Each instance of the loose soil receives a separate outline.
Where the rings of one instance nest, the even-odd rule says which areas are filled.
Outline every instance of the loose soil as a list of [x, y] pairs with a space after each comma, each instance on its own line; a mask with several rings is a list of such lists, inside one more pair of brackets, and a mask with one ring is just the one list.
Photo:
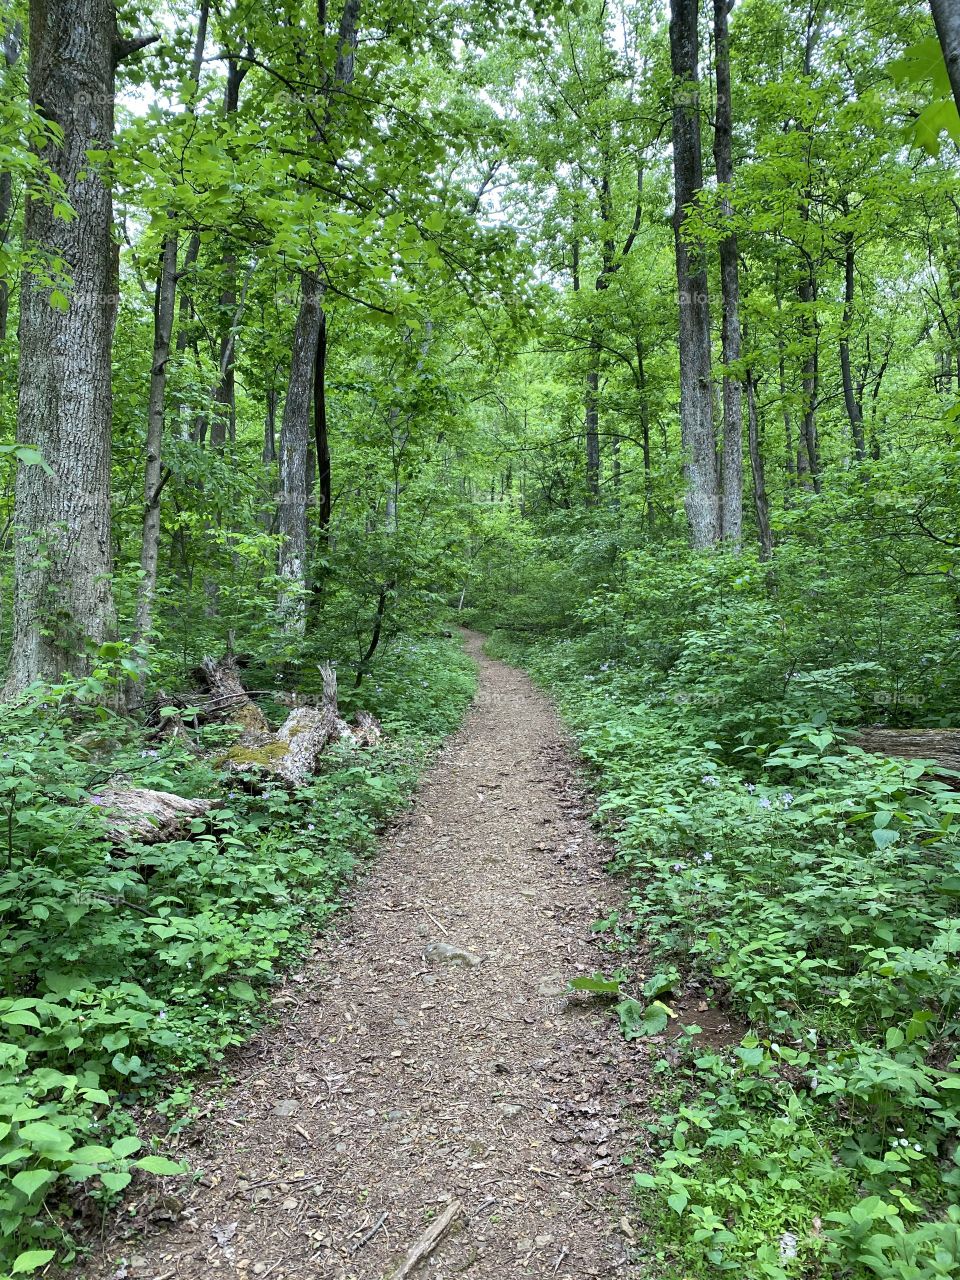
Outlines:
[[180, 1151], [201, 1176], [185, 1189], [171, 1178], [119, 1216], [85, 1274], [103, 1280], [206, 1280], [212, 1273], [279, 1280], [379, 1280], [392, 1276], [412, 1244], [457, 1199], [464, 1210], [416, 1275], [424, 1280], [650, 1276], [638, 1261], [630, 1221], [629, 1174], [619, 1159], [643, 1139], [635, 1127], [649, 1088], [643, 1068], [648, 1046], [624, 1043], [607, 1006], [589, 997], [564, 995], [567, 978], [610, 966], [590, 928], [614, 903], [617, 889], [602, 870], [607, 855], [587, 821], [588, 808], [555, 713], [522, 673], [484, 656], [477, 635], [467, 643], [480, 668], [475, 706], [423, 781], [416, 803], [385, 838], [380, 855], [336, 924], [318, 940], [313, 960], [274, 999], [278, 1019], [239, 1054], [230, 1088], [206, 1099], [207, 1114], [181, 1138]]

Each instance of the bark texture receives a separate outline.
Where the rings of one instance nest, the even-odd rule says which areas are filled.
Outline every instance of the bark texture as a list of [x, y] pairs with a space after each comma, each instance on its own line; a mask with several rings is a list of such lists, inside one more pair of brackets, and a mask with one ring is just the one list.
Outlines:
[[716, 94], [714, 152], [717, 179], [722, 188], [721, 211], [727, 227], [719, 246], [722, 305], [723, 404], [721, 536], [737, 547], [742, 539], [743, 504], [743, 411], [742, 381], [739, 372], [731, 369], [741, 358], [740, 294], [738, 241], [733, 225], [733, 209], [729, 195], [734, 179], [732, 151], [732, 96], [730, 71], [728, 13], [733, 0], [714, 0], [714, 26]]
[[[318, 350], [324, 318], [322, 285], [317, 274], [304, 271], [302, 278], [302, 299], [296, 322], [290, 371], [281, 424], [279, 452], [279, 496], [278, 531], [281, 536], [278, 569], [281, 580], [280, 610], [287, 634], [297, 639], [305, 635], [307, 612], [306, 604], [308, 581], [308, 461], [310, 438], [310, 410]], [[359, 0], [345, 0], [338, 33], [336, 64], [326, 88], [327, 105], [323, 131], [328, 134], [335, 114], [335, 95], [353, 81], [361, 5]]]
[[86, 671], [89, 650], [113, 636], [115, 621], [110, 579], [111, 354], [117, 289], [111, 191], [86, 151], [110, 149], [112, 139], [116, 30], [114, 5], [105, 0], [35, 0], [30, 5], [29, 100], [64, 131], [62, 147], [47, 143], [40, 158], [59, 178], [76, 216], [68, 221], [58, 218], [43, 200], [26, 200], [25, 239], [64, 262], [73, 282], [64, 307], [38, 277], [26, 272], [21, 289], [18, 441], [39, 448], [53, 473], [36, 466], [20, 466], [16, 482], [15, 517], [17, 532], [12, 654], [6, 692], [15, 693], [36, 679]]
[[960, 4], [955, 0], [931, 0], [931, 9], [935, 26], [943, 52], [952, 90], [958, 111], [960, 111]]
[[178, 838], [188, 833], [191, 821], [206, 816], [219, 803], [213, 800], [189, 799], [170, 793], [143, 788], [121, 786], [102, 789], [90, 797], [91, 804], [107, 813], [107, 831], [118, 844], [136, 843], [151, 844]]
[[869, 727], [860, 731], [853, 740], [853, 744], [873, 754], [913, 759], [935, 761], [941, 768], [960, 772], [960, 730], [948, 729], [896, 729], [877, 727]]
[[[12, 176], [9, 171], [3, 170], [0, 174], [0, 249], [10, 240], [15, 210]], [[4, 75], [1, 83], [6, 92], [8, 88], [12, 72], [19, 59], [22, 46], [22, 27], [17, 21], [5, 35], [2, 45]], [[0, 276], [0, 343], [6, 339], [9, 305], [9, 282]]]
[[673, 160], [675, 183], [674, 230], [679, 303], [680, 407], [682, 441], [686, 456], [684, 467], [686, 483], [685, 505], [693, 546], [700, 550], [714, 545], [720, 538], [719, 485], [713, 419], [709, 295], [704, 255], [687, 244], [684, 232], [689, 206], [696, 201], [703, 184], [698, 81], [698, 0], [672, 0], [670, 24], [671, 65], [675, 81], [673, 115]]

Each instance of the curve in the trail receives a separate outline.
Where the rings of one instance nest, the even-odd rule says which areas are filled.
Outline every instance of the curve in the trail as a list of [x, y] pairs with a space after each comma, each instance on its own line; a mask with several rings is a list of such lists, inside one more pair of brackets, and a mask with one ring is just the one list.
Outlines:
[[555, 713], [522, 673], [483, 656], [478, 636], [467, 637], [481, 673], [475, 705], [422, 784], [416, 803], [385, 838], [380, 855], [339, 922], [318, 940], [313, 961], [274, 998], [281, 1023], [253, 1039], [234, 1065], [236, 1081], [183, 1140], [183, 1152], [202, 1176], [178, 1201], [141, 1204], [137, 1235], [108, 1235], [95, 1275], [143, 1280], [205, 1280], [213, 1273], [284, 1280], [375, 1280], [396, 1274], [413, 1243], [452, 1217], [435, 1248], [410, 1274], [439, 1280], [464, 1274], [475, 1280], [648, 1275], [631, 1261], [625, 1172], [619, 1158], [632, 1144], [623, 1118], [636, 1059], [601, 1008], [563, 993], [567, 978], [604, 966], [589, 929], [614, 894]]

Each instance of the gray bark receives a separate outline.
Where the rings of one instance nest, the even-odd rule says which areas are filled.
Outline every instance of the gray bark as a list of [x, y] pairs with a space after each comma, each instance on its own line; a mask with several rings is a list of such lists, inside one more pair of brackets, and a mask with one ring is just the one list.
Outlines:
[[[154, 308], [154, 335], [145, 448], [144, 511], [141, 546], [141, 578], [139, 586], [133, 639], [135, 644], [147, 640], [151, 631], [158, 568], [161, 514], [160, 501], [164, 480], [162, 460], [167, 366], [170, 359], [178, 258], [178, 238], [174, 232], [165, 238], [156, 289]], [[130, 692], [142, 684], [142, 677], [132, 683]]]
[[936, 30], [943, 52], [952, 90], [958, 111], [960, 111], [960, 6], [956, 0], [929, 0]]
[[685, 505], [693, 548], [703, 549], [714, 545], [720, 538], [719, 488], [713, 419], [709, 297], [706, 268], [702, 252], [692, 252], [683, 235], [689, 207], [696, 200], [703, 184], [698, 91], [698, 0], [672, 0], [670, 24], [671, 64], [675, 81], [673, 115], [673, 160], [675, 184], [674, 227], [679, 306], [680, 392], [681, 437], [685, 453]]
[[[303, 272], [303, 295], [296, 322], [290, 371], [281, 424], [279, 452], [279, 496], [278, 529], [280, 536], [278, 571], [281, 579], [280, 610], [285, 629], [290, 636], [301, 637], [305, 634], [308, 573], [307, 495], [307, 476], [310, 435], [310, 411], [317, 354], [323, 317], [321, 281], [315, 273]], [[327, 89], [327, 108], [324, 124], [329, 125], [333, 115], [333, 100], [338, 90], [349, 85], [353, 81], [361, 0], [345, 0], [339, 27], [335, 68]]]
[[[0, 174], [0, 249], [5, 246], [10, 236], [14, 212], [13, 182], [10, 172], [3, 170]], [[3, 41], [3, 60], [5, 73], [2, 82], [5, 93], [10, 90], [11, 73], [19, 58], [22, 46], [22, 34], [21, 25], [17, 21], [7, 33]], [[0, 343], [6, 339], [9, 307], [9, 284], [5, 278], [0, 277]]]
[[39, 277], [26, 272], [21, 290], [18, 441], [39, 448], [54, 474], [35, 466], [19, 466], [15, 502], [16, 544], [12, 652], [6, 691], [13, 695], [38, 678], [56, 678], [67, 672], [82, 674], [88, 669], [89, 651], [114, 635], [115, 619], [110, 577], [111, 354], [118, 288], [110, 188], [88, 160], [86, 151], [111, 147], [117, 39], [114, 5], [106, 0], [33, 0], [30, 7], [29, 101], [63, 129], [63, 146], [46, 143], [40, 158], [59, 178], [76, 216], [69, 222], [56, 217], [46, 201], [26, 199], [25, 239], [64, 261], [72, 279], [66, 310], [51, 305], [51, 291]]
[[751, 470], [754, 510], [756, 516], [760, 549], [760, 558], [765, 561], [771, 558], [773, 547], [773, 540], [769, 517], [769, 506], [766, 493], [764, 464], [760, 443], [755, 388], [752, 376], [748, 372], [745, 384], [748, 408], [748, 448]]
[[722, 305], [722, 351], [725, 370], [723, 377], [722, 490], [721, 535], [733, 545], [739, 546], [742, 536], [743, 504], [743, 431], [742, 382], [739, 373], [730, 373], [729, 368], [741, 359], [740, 292], [737, 237], [732, 225], [733, 211], [728, 193], [734, 181], [732, 153], [732, 102], [729, 53], [728, 9], [733, 0], [714, 0], [714, 20], [716, 99], [714, 150], [717, 179], [722, 188], [721, 212], [727, 227], [719, 246]]

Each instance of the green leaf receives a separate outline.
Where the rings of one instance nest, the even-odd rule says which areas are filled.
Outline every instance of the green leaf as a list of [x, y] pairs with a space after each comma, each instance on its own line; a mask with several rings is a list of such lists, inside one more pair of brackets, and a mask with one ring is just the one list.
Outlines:
[[43, 1187], [55, 1180], [57, 1175], [53, 1170], [45, 1169], [33, 1169], [19, 1172], [11, 1180], [13, 1184], [30, 1199]]
[[876, 847], [881, 850], [895, 844], [899, 839], [899, 832], [886, 828], [874, 829], [871, 834]]
[[55, 1255], [55, 1250], [29, 1250], [18, 1255], [11, 1269], [11, 1274], [21, 1274], [33, 1271], [44, 1265], [53, 1259]]
[[621, 981], [618, 977], [607, 978], [601, 973], [597, 973], [592, 976], [575, 978], [569, 981], [568, 985], [571, 990], [590, 992], [596, 994], [608, 994], [612, 995], [619, 994]]
[[114, 1157], [124, 1158], [130, 1156], [142, 1146], [141, 1140], [134, 1135], [128, 1135], [119, 1138], [111, 1144], [111, 1150]]
[[118, 1192], [123, 1190], [131, 1181], [131, 1174], [126, 1171], [102, 1171], [99, 1176], [102, 1184], [107, 1190]]
[[240, 979], [229, 984], [228, 991], [236, 998], [249, 1003], [255, 1002], [257, 998], [256, 993], [250, 984]]
[[135, 1162], [136, 1167], [151, 1173], [162, 1176], [182, 1174], [188, 1170], [188, 1164], [169, 1159], [165, 1157], [152, 1155], [140, 1159]]

